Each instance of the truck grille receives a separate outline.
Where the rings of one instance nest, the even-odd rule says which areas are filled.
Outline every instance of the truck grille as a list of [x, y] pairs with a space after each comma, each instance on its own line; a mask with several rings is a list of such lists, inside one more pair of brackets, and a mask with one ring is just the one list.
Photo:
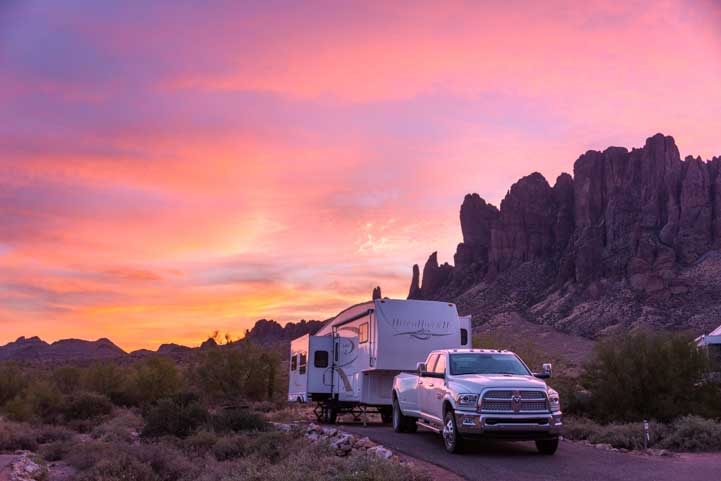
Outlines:
[[548, 412], [548, 407], [546, 393], [543, 391], [519, 390], [492, 390], [484, 393], [481, 405], [481, 411], [491, 413], [518, 413], [541, 412]]

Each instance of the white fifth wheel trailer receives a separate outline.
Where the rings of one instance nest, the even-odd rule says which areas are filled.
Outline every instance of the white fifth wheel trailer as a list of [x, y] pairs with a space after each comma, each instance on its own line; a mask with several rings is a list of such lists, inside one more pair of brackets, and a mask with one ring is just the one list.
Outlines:
[[305, 335], [292, 341], [289, 371], [289, 402], [317, 402], [316, 414], [321, 422], [333, 423], [338, 413], [351, 413], [357, 418], [370, 407], [379, 412], [385, 422], [390, 422], [392, 413], [392, 388], [394, 376], [401, 372], [414, 372], [418, 362], [422, 362], [431, 351], [441, 349], [467, 348], [471, 346], [471, 316], [459, 317], [455, 304], [435, 301], [376, 299], [371, 301], [352, 306], [326, 322], [315, 335]]

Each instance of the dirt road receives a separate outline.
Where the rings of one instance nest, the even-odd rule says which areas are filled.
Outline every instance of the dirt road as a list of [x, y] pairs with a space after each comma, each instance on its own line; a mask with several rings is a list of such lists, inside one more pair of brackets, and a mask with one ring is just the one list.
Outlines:
[[609, 481], [620, 480], [647, 481], [696, 481], [718, 479], [721, 468], [721, 455], [687, 455], [669, 458], [611, 452], [570, 442], [562, 442], [555, 456], [545, 456], [538, 454], [533, 443], [477, 443], [466, 454], [454, 455], [446, 453], [439, 436], [423, 429], [414, 434], [396, 434], [389, 426], [377, 424], [365, 427], [355, 424], [344, 424], [338, 427], [355, 434], [363, 435], [396, 451], [436, 464], [469, 480], [501, 479], [505, 481], [553, 480], [558, 481]]

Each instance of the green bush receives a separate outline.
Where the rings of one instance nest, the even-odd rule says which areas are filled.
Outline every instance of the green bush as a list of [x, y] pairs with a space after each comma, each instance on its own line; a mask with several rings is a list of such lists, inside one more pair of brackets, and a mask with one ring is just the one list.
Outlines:
[[247, 451], [247, 446], [246, 448], [247, 441], [245, 438], [237, 436], [231, 436], [227, 437], [220, 437], [212, 447], [212, 451], [215, 458], [219, 461], [224, 461], [241, 457], [245, 455]]
[[26, 376], [18, 366], [12, 363], [0, 364], [0, 407], [21, 394], [28, 384]]
[[39, 452], [43, 459], [50, 462], [62, 460], [74, 449], [81, 449], [74, 443], [66, 441], [57, 441], [51, 443], [45, 444], [40, 447]]
[[186, 437], [207, 421], [208, 415], [207, 410], [203, 408], [194, 394], [188, 393], [182, 393], [158, 401], [156, 405], [147, 408], [143, 416], [145, 421], [142, 436], [155, 437], [169, 435], [180, 437]]
[[181, 378], [175, 364], [172, 360], [162, 357], [152, 357], [137, 364], [135, 370], [132, 380], [133, 388], [141, 404], [153, 403], [163, 398], [169, 397], [179, 392], [181, 388]]
[[[585, 440], [595, 444], [608, 444], [616, 448], [622, 448], [632, 450], [644, 449], [644, 427], [642, 422], [633, 423], [601, 425], [588, 419], [569, 417], [564, 420], [564, 436], [569, 439], [578, 440]], [[667, 435], [668, 427], [662, 423], [650, 422], [650, 434], [649, 447], [653, 447]]]
[[71, 366], [63, 366], [53, 370], [51, 374], [52, 381], [57, 389], [64, 394], [72, 394], [81, 388], [81, 384], [82, 372], [79, 368]]
[[112, 362], [98, 362], [93, 364], [88, 368], [83, 371], [83, 378], [82, 382], [85, 390], [101, 394], [111, 399], [114, 399], [119, 396], [123, 396], [125, 391], [127, 390], [128, 376], [126, 369]]
[[101, 394], [85, 392], [80, 392], [66, 397], [63, 408], [63, 416], [66, 421], [83, 420], [93, 419], [110, 414], [113, 408], [111, 401], [105, 396]]
[[37, 439], [35, 431], [30, 425], [26, 424], [16, 423], [4, 421], [0, 423], [0, 452], [4, 451], [25, 450], [35, 450], [37, 446]]
[[131, 457], [126, 456], [122, 456], [114, 459], [104, 459], [97, 463], [89, 470], [78, 477], [78, 481], [160, 481], [160, 479], [153, 471], [150, 467]]
[[598, 344], [592, 360], [586, 367], [581, 380], [590, 393], [590, 412], [594, 418], [602, 422], [615, 421], [638, 421], [644, 419], [654, 419], [668, 421], [688, 413], [710, 414], [721, 411], [718, 401], [719, 387], [703, 383], [708, 367], [707, 360], [688, 336], [679, 335], [638, 333], [615, 339], [603, 341]]
[[257, 401], [272, 400], [280, 390], [278, 371], [280, 364], [280, 360], [277, 352], [248, 343], [241, 342], [222, 348], [211, 349], [202, 353], [192, 372], [192, 378], [199, 390], [213, 400], [219, 402], [237, 402], [241, 400]]
[[225, 409], [216, 414], [211, 417], [211, 424], [214, 430], [219, 432], [258, 430], [266, 430], [268, 426], [264, 419], [259, 415], [246, 409], [241, 409]]
[[721, 423], [695, 416], [686, 416], [676, 420], [672, 424], [670, 433], [658, 444], [664, 448], [681, 451], [716, 451], [721, 450]]

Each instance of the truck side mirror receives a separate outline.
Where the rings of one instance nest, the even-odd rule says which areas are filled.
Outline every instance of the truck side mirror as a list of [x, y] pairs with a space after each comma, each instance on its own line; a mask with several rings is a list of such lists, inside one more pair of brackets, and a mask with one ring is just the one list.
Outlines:
[[534, 373], [534, 376], [541, 379], [546, 379], [551, 377], [552, 375], [552, 364], [550, 363], [544, 363], [542, 366], [542, 371], [539, 373]]
[[422, 362], [418, 362], [417, 365], [416, 371], [418, 376], [422, 376], [425, 374], [426, 370], [426, 364]]

